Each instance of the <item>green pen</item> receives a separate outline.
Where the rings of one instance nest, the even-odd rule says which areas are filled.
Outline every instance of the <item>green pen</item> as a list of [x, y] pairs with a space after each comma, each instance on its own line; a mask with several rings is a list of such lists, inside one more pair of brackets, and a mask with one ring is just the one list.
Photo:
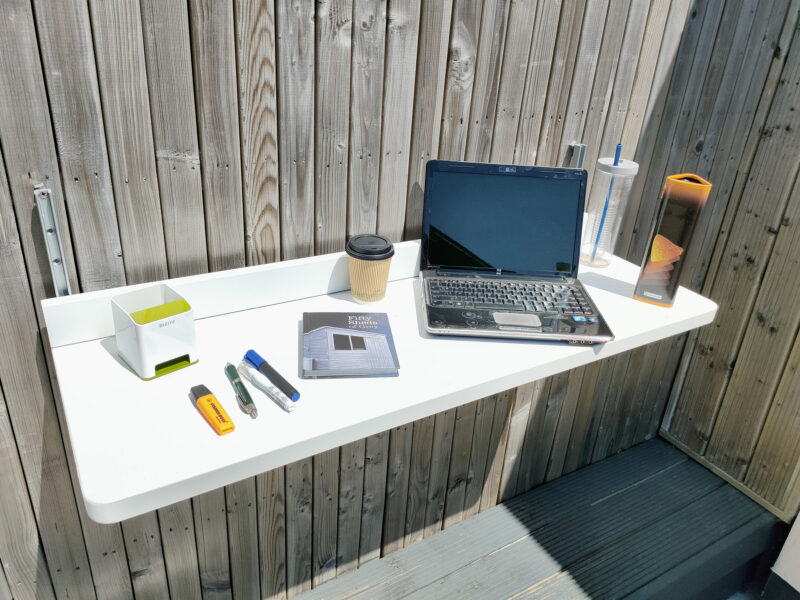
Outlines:
[[226, 375], [234, 389], [237, 401], [242, 411], [246, 413], [252, 418], [257, 418], [257, 411], [254, 403], [250, 395], [241, 380], [235, 367], [231, 363], [227, 363], [224, 370]]

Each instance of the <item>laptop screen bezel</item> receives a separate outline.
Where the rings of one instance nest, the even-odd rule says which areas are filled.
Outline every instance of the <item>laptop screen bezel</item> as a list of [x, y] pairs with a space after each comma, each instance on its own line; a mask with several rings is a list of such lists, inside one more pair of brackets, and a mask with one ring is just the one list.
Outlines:
[[[423, 219], [421, 239], [420, 269], [451, 269], [455, 270], [462, 269], [472, 272], [484, 271], [489, 274], [498, 272], [495, 268], [482, 269], [478, 267], [461, 267], [457, 265], [447, 265], [433, 264], [429, 259], [430, 208], [435, 199], [431, 197], [431, 187], [428, 183], [433, 173], [438, 172], [500, 175], [514, 177], [554, 178], [575, 180], [579, 182], [579, 202], [574, 239], [575, 239], [570, 273], [562, 271], [514, 271], [513, 275], [544, 277], [577, 277], [580, 253], [581, 237], [587, 180], [587, 172], [581, 169], [476, 163], [435, 160], [429, 160], [426, 166], [426, 181], [423, 205]], [[512, 274], [504, 271], [500, 274]]]

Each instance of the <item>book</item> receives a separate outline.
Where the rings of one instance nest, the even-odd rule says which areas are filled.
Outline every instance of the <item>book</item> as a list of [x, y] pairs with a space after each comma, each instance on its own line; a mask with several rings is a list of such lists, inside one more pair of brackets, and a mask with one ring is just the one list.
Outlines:
[[399, 375], [399, 364], [388, 317], [385, 313], [315, 312], [303, 314], [302, 357], [301, 377], [306, 378], [335, 377], [364, 377], [395, 376]]

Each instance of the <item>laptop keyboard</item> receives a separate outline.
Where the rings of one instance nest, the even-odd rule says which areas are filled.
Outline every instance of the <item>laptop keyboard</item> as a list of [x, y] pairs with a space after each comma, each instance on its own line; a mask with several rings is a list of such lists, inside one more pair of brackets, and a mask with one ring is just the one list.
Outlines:
[[446, 278], [427, 278], [427, 284], [431, 306], [455, 307], [535, 312], [557, 312], [567, 315], [594, 315], [592, 308], [580, 290], [567, 285], [540, 281], [532, 282], [500, 280], [477, 280]]

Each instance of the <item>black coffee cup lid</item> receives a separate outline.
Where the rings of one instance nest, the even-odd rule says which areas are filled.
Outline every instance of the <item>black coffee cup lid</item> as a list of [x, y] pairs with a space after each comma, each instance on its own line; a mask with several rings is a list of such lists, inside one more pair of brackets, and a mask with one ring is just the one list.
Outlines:
[[382, 260], [393, 256], [394, 250], [392, 242], [387, 238], [383, 236], [372, 234], [363, 234], [350, 237], [348, 241], [346, 247], [347, 254], [355, 258], [363, 260]]

